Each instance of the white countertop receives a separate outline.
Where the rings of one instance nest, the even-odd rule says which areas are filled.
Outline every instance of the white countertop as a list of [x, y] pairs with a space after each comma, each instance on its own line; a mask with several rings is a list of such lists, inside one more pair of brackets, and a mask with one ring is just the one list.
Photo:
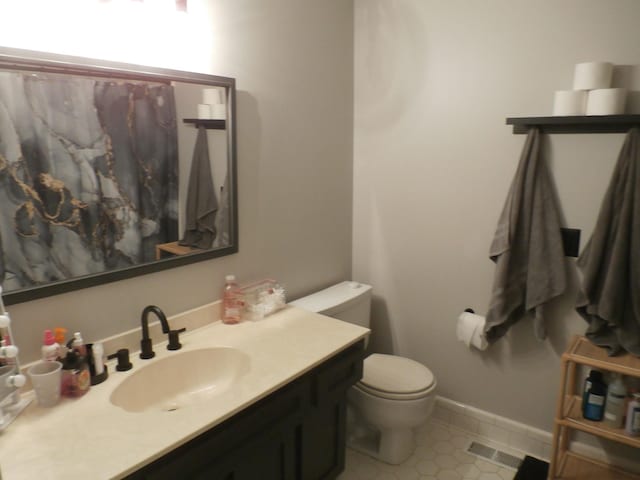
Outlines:
[[[77, 399], [64, 399], [54, 408], [40, 408], [34, 400], [0, 436], [0, 469], [2, 480], [91, 479], [115, 479], [122, 478], [223, 421], [316, 366], [337, 352], [365, 337], [367, 329], [293, 307], [286, 308], [260, 321], [226, 325], [218, 321], [204, 327], [183, 333], [180, 338], [184, 348], [178, 352], [166, 351], [165, 342], [153, 346], [157, 356], [150, 360], [140, 360], [136, 351], [131, 354], [133, 369], [127, 372], [115, 372], [114, 362], [109, 362], [109, 377], [104, 383], [92, 387], [86, 395]], [[114, 389], [140, 367], [183, 351], [213, 346], [227, 346], [237, 348], [250, 356], [251, 369], [232, 388], [209, 401], [170, 412], [156, 411], [129, 413], [111, 404], [109, 398]]]

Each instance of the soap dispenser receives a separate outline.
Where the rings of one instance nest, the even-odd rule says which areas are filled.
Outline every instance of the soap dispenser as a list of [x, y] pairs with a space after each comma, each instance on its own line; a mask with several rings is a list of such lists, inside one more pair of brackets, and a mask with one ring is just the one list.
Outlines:
[[236, 280], [235, 275], [227, 275], [225, 278], [225, 286], [223, 291], [222, 308], [222, 321], [226, 324], [236, 324], [240, 322], [242, 313], [243, 303], [243, 298], [242, 291]]

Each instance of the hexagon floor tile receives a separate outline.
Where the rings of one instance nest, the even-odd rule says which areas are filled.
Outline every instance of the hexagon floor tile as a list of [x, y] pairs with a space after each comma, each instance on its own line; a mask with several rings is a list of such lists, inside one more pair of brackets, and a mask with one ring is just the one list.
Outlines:
[[345, 471], [336, 480], [512, 480], [516, 473], [513, 469], [505, 467], [465, 452], [471, 440], [478, 440], [469, 433], [432, 418], [416, 432], [416, 449], [412, 456], [400, 465], [390, 465], [376, 460], [347, 447]]

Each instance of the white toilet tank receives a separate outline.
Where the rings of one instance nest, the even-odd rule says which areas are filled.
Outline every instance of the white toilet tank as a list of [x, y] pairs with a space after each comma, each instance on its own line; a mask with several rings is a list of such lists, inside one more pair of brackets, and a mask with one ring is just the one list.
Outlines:
[[372, 287], [358, 282], [350, 281], [345, 281], [291, 302], [289, 304], [312, 312], [319, 313], [344, 321], [362, 326], [368, 328], [370, 324], [370, 312], [372, 291]]

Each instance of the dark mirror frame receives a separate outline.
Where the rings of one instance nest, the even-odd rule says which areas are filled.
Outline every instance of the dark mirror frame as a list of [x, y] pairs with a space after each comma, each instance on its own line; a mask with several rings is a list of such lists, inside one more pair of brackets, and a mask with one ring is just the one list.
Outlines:
[[227, 117], [226, 121], [227, 145], [230, 178], [229, 207], [230, 223], [230, 246], [166, 258], [143, 264], [54, 282], [39, 286], [28, 287], [11, 292], [7, 292], [2, 295], [5, 304], [10, 305], [104, 284], [224, 256], [238, 252], [237, 158], [236, 149], [236, 87], [234, 78], [144, 66], [79, 57], [62, 55], [19, 49], [0, 47], [0, 70], [15, 70], [67, 74], [136, 80], [159, 81], [174, 81], [209, 86], [224, 87], [227, 91]]

